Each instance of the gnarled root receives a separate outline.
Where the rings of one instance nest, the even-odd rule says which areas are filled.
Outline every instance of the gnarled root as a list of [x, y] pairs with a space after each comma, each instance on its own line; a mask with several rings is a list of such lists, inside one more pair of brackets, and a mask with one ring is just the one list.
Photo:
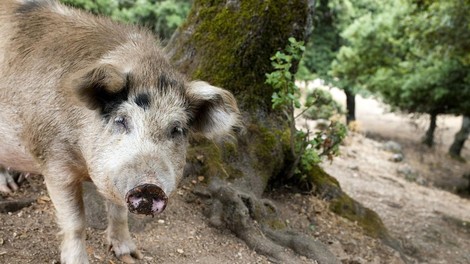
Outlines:
[[210, 212], [210, 223], [217, 227], [227, 227], [241, 239], [245, 241], [248, 246], [258, 252], [271, 258], [271, 260], [280, 263], [300, 263], [299, 254], [320, 263], [339, 263], [335, 256], [329, 251], [325, 245], [306, 236], [292, 231], [286, 231], [282, 223], [277, 217], [275, 206], [268, 200], [255, 198], [255, 196], [225, 185], [213, 185], [209, 190], [212, 200], [212, 206]]

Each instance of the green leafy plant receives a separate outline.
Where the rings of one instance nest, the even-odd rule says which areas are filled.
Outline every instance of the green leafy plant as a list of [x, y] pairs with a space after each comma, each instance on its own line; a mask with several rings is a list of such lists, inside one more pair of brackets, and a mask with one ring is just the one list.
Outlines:
[[[293, 38], [289, 38], [289, 44], [284, 51], [279, 51], [271, 58], [272, 64], [275, 70], [273, 72], [266, 74], [266, 83], [273, 87], [272, 104], [273, 109], [282, 111], [286, 116], [289, 123], [291, 139], [290, 140], [291, 153], [294, 158], [294, 161], [287, 174], [287, 179], [294, 177], [300, 180], [306, 180], [306, 172], [310, 171], [316, 165], [322, 162], [324, 157], [331, 161], [333, 157], [339, 154], [339, 145], [345, 137], [347, 133], [346, 127], [342, 124], [337, 122], [333, 122], [324, 130], [317, 132], [313, 135], [309, 131], [305, 132], [295, 128], [295, 120], [313, 106], [318, 98], [312, 97], [303, 105], [300, 100], [300, 89], [296, 86], [293, 72], [293, 65], [301, 59], [302, 55], [305, 50], [304, 43]], [[300, 114], [294, 116], [294, 108], [304, 109]]]
[[276, 69], [272, 73], [266, 74], [267, 78], [266, 83], [272, 86], [274, 90], [272, 97], [272, 105], [273, 109], [280, 109], [284, 111], [288, 110], [293, 105], [297, 108], [302, 107], [299, 99], [300, 89], [295, 85], [294, 76], [291, 72], [292, 65], [294, 61], [298, 61], [300, 60], [305, 49], [304, 43], [303, 41], [299, 42], [294, 39], [296, 38], [289, 38], [289, 44], [286, 48], [286, 53], [279, 51], [272, 57], [271, 56], [272, 66]]

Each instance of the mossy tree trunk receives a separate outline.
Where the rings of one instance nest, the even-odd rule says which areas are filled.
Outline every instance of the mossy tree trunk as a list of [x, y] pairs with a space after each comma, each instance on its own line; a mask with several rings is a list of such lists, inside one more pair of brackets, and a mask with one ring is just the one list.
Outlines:
[[219, 175], [230, 179], [237, 184], [246, 184], [258, 196], [262, 194], [271, 178], [282, 174], [292, 159], [290, 152], [286, 151], [290, 143], [290, 132], [287, 120], [281, 112], [273, 111], [271, 105], [272, 87], [264, 83], [266, 79], [265, 74], [273, 71], [270, 59], [277, 51], [285, 49], [289, 37], [294, 37], [298, 40], [307, 40], [311, 14], [314, 1], [302, 0], [280, 0], [246, 1], [236, 0], [218, 1], [196, 0], [186, 22], [175, 34], [166, 47], [168, 53], [179, 69], [193, 79], [200, 79], [229, 90], [234, 94], [241, 108], [246, 129], [246, 134], [238, 138], [237, 148], [230, 147], [228, 143], [220, 151], [226, 166], [233, 174]]
[[[270, 57], [287, 46], [289, 36], [302, 41], [308, 39], [315, 0], [273, 0], [253, 1], [231, 0], [195, 0], [186, 22], [180, 27], [166, 46], [166, 51], [176, 66], [191, 78], [207, 81], [214, 85], [230, 90], [238, 100], [246, 129], [245, 133], [237, 135], [237, 143], [227, 142], [217, 145], [206, 140], [195, 138], [188, 152], [189, 174], [205, 175], [208, 182], [208, 189], [201, 191], [204, 196], [210, 197], [212, 205], [209, 215], [210, 221], [213, 225], [227, 227], [254, 249], [283, 263], [299, 263], [298, 256], [287, 252], [285, 248], [290, 248], [299, 254], [316, 260], [320, 263], [338, 263], [336, 259], [324, 245], [309, 238], [283, 229], [284, 225], [277, 217], [275, 207], [271, 202], [261, 198], [269, 183], [284, 181], [295, 159], [291, 150], [291, 131], [285, 115], [272, 109], [271, 104], [272, 87], [265, 84], [266, 74], [272, 71]], [[334, 184], [334, 199], [341, 199], [347, 196], [340, 190], [339, 185]], [[321, 184], [326, 185], [331, 181], [323, 180]]]

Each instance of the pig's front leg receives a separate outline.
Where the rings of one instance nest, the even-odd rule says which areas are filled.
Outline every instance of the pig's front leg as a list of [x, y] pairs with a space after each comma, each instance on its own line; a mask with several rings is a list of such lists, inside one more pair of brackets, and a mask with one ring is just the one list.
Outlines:
[[81, 184], [75, 174], [62, 171], [50, 172], [44, 175], [47, 188], [52, 201], [55, 207], [58, 221], [61, 228], [62, 239], [61, 250], [61, 264], [84, 264], [89, 263], [86, 251], [85, 242], [85, 220], [84, 205], [83, 205]]
[[142, 259], [143, 255], [137, 248], [130, 235], [128, 224], [128, 217], [127, 208], [113, 203], [107, 200], [108, 221], [107, 236], [109, 245], [117, 257], [126, 263], [134, 263], [134, 259]]

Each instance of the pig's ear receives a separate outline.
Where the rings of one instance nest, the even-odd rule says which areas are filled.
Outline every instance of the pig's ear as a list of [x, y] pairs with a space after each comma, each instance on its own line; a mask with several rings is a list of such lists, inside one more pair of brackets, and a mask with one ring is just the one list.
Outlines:
[[128, 83], [127, 76], [111, 65], [107, 64], [103, 64], [96, 66], [87, 68], [77, 72], [70, 77], [68, 85], [70, 85], [72, 90], [75, 94], [75, 96], [91, 110], [99, 110], [104, 114], [108, 113], [115, 107], [127, 99], [128, 93]]
[[191, 121], [192, 129], [197, 132], [200, 132], [209, 138], [215, 138], [238, 131], [242, 130], [242, 127], [240, 119], [240, 113], [235, 98], [230, 92], [201, 81], [195, 81], [190, 83], [187, 92], [188, 97], [190, 101]]

